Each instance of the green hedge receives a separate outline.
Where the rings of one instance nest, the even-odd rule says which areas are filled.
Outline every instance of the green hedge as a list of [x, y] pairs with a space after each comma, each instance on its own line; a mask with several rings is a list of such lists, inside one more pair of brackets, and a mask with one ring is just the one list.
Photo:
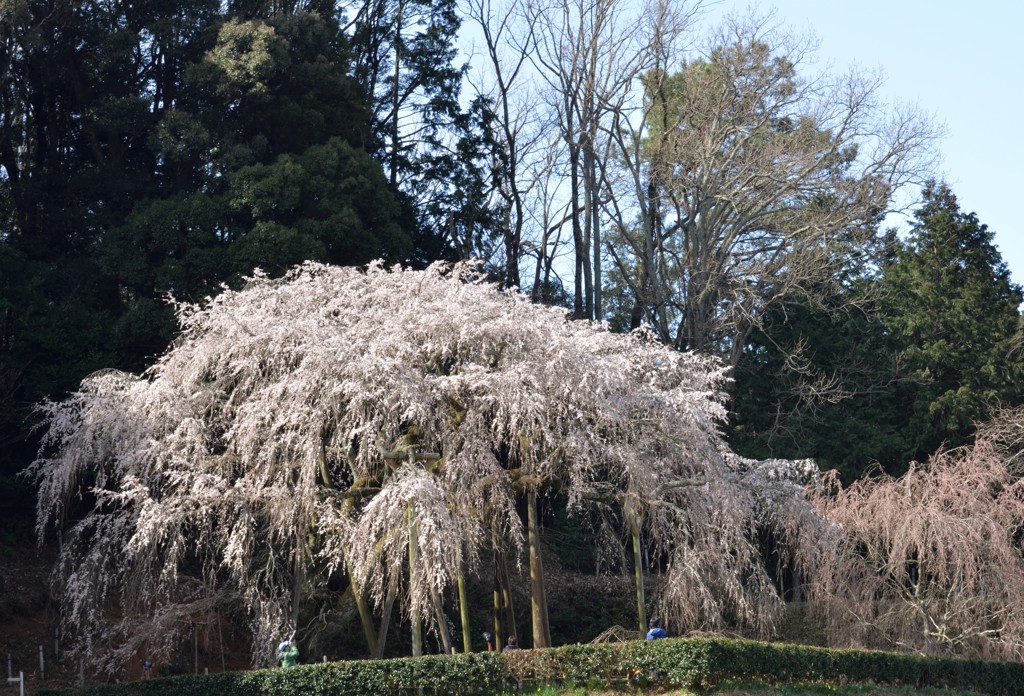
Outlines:
[[1024, 683], [1024, 664], [928, 657], [873, 651], [835, 650], [802, 646], [762, 644], [751, 641], [713, 641], [709, 647], [708, 664], [712, 666], [702, 677], [705, 685], [713, 685], [725, 680], [748, 679], [773, 684], [808, 682], [853, 683], [869, 683], [920, 688], [928, 687], [961, 690], [971, 690], [996, 696], [1019, 694]]
[[68, 696], [85, 693], [89, 696], [299, 696], [410, 694], [422, 687], [430, 694], [483, 693], [543, 684], [590, 685], [620, 685], [628, 681], [644, 683], [654, 680], [669, 688], [713, 688], [724, 681], [754, 681], [770, 684], [821, 682], [836, 684], [862, 683], [969, 690], [997, 696], [1018, 694], [1024, 681], [1024, 664], [931, 658], [873, 651], [837, 650], [739, 640], [682, 638], [614, 644], [573, 645], [547, 650], [520, 650], [502, 654], [490, 653], [367, 661], [349, 661], [299, 666], [294, 668], [166, 678], [112, 685], [91, 686], [84, 689], [40, 690], [40, 696]]

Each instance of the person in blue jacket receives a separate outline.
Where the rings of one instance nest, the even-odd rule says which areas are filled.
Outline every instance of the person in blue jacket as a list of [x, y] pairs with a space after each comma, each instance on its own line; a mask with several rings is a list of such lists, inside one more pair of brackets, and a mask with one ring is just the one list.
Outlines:
[[646, 640], [653, 640], [667, 638], [667, 631], [661, 627], [659, 619], [653, 618], [650, 625], [651, 627], [646, 636]]

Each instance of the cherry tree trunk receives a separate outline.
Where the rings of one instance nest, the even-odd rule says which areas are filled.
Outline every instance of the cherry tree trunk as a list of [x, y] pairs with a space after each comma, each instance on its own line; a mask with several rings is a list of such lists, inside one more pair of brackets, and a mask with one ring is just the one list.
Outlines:
[[[415, 521], [414, 513], [410, 510], [409, 515], [409, 555], [410, 585], [414, 586], [418, 580], [418, 555], [417, 551], [418, 537], [417, 525]], [[412, 656], [417, 657], [422, 656], [423, 641], [421, 617], [414, 603], [411, 612]]]
[[528, 533], [531, 591], [531, 610], [533, 633], [533, 648], [546, 648], [551, 646], [543, 567], [541, 553], [536, 493], [531, 491], [528, 495]]
[[648, 630], [645, 604], [645, 596], [640, 533], [642, 521], [639, 515], [630, 515], [629, 523], [632, 539], [636, 588], [636, 595], [639, 629], [643, 634]]
[[458, 583], [458, 592], [461, 624], [462, 628], [463, 652], [469, 654], [472, 650], [472, 646], [470, 622], [469, 611], [469, 603], [464, 573], [460, 572], [457, 579]]

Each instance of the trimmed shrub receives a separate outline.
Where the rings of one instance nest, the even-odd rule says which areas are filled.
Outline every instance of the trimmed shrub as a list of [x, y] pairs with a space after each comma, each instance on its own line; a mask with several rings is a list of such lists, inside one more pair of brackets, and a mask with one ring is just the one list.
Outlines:
[[1017, 695], [1024, 680], [1024, 664], [923, 657], [875, 651], [836, 650], [814, 647], [723, 639], [681, 638], [608, 644], [572, 645], [551, 649], [381, 660], [348, 661], [213, 675], [172, 677], [113, 685], [90, 686], [84, 689], [40, 690], [40, 696], [202, 696], [213, 693], [222, 696], [308, 696], [410, 694], [420, 689], [439, 694], [492, 693], [510, 686], [621, 684], [627, 680], [643, 683], [655, 681], [668, 688], [710, 689], [726, 681], [753, 681], [771, 685], [815, 682], [854, 683], [970, 690], [996, 696]]

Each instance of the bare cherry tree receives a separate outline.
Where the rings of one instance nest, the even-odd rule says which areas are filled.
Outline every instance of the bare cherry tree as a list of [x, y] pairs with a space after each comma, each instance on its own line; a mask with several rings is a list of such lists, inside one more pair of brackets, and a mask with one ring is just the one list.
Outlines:
[[817, 558], [809, 593], [810, 606], [826, 619], [831, 644], [1019, 661], [1024, 654], [1024, 563], [1019, 536], [1024, 520], [1024, 482], [1009, 472], [999, 451], [984, 437], [970, 448], [937, 453], [926, 465], [914, 465], [899, 479], [884, 475], [862, 480], [844, 490], [835, 479], [815, 496], [816, 506], [833, 525], [832, 540]]
[[976, 438], [991, 443], [1010, 471], [1017, 476], [1024, 474], [1024, 407], [1005, 407], [996, 411], [988, 421], [978, 424]]

